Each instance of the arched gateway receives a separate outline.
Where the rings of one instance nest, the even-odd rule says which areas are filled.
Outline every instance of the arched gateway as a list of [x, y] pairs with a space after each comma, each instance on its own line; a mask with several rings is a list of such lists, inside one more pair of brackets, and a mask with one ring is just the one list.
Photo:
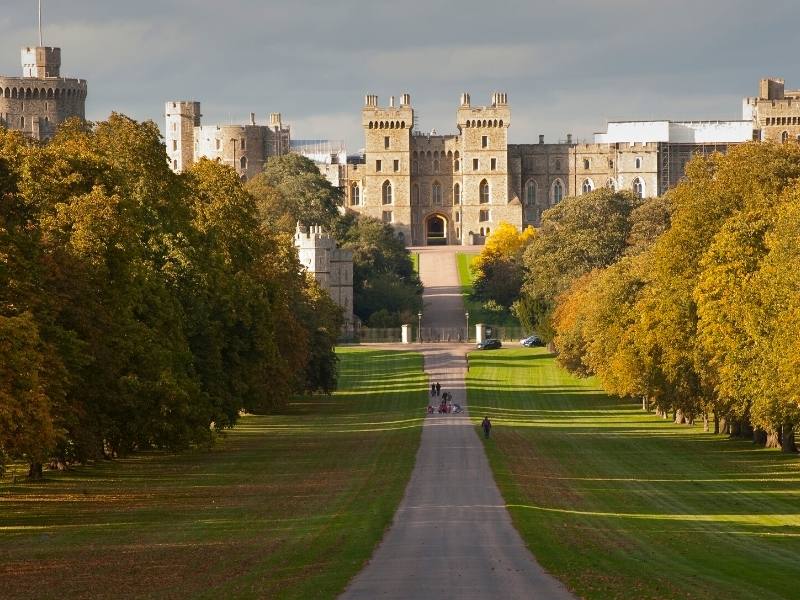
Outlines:
[[437, 214], [433, 214], [426, 218], [425, 224], [426, 236], [426, 242], [428, 246], [437, 245], [447, 245], [447, 220], [444, 216]]

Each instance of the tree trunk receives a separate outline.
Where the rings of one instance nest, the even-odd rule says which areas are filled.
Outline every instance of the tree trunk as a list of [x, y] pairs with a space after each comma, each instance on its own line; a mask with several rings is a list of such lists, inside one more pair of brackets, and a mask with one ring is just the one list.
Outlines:
[[733, 437], [740, 437], [742, 430], [741, 425], [741, 421], [738, 419], [730, 419], [729, 426], [729, 435]]
[[767, 444], [767, 433], [763, 430], [757, 428], [753, 430], [752, 435], [753, 443], [759, 445], [763, 447]]
[[30, 463], [29, 467], [28, 478], [32, 480], [39, 480], [43, 478], [43, 464], [38, 462], [33, 462], [35, 463]]
[[647, 397], [648, 396], [642, 396], [642, 410], [647, 412], [648, 410], [649, 412], [649, 401]]
[[796, 445], [795, 438], [794, 424], [783, 424], [781, 432], [781, 450], [785, 453], [795, 453], [799, 451]]
[[720, 432], [720, 419], [717, 413], [715, 411], [713, 414], [714, 431], [713, 434], [719, 434]]
[[681, 409], [677, 409], [673, 411], [673, 419], [675, 424], [683, 424], [686, 422], [684, 414], [682, 410]]
[[776, 428], [772, 428], [766, 432], [766, 437], [764, 446], [767, 448], [781, 448], [781, 443], [779, 430]]
[[708, 414], [704, 412], [703, 415], [703, 428], [704, 432], [709, 432], [710, 428], [709, 419]]

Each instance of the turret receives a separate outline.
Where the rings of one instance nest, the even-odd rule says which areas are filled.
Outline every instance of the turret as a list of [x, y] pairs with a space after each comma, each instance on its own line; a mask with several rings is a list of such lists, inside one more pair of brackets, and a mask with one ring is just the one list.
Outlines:
[[177, 172], [181, 172], [189, 167], [194, 161], [194, 133], [195, 127], [201, 127], [201, 106], [199, 102], [193, 101], [172, 101], [166, 103], [165, 115], [166, 123], [166, 144], [171, 168]]

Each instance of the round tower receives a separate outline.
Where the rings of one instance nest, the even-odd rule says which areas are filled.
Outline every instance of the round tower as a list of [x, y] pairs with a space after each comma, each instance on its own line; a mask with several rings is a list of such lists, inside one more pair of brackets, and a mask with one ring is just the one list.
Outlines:
[[46, 140], [52, 137], [60, 124], [67, 119], [75, 117], [85, 120], [85, 103], [88, 91], [86, 80], [60, 77], [61, 57], [60, 47], [24, 47], [21, 52], [23, 77], [0, 77], [0, 124], [10, 129], [21, 131], [26, 135], [38, 140]]

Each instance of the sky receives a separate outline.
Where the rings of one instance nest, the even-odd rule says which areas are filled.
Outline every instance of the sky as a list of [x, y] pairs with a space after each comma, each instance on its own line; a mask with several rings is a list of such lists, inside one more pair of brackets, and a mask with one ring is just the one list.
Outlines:
[[[489, 104], [492, 91], [507, 92], [512, 114], [509, 138], [511, 143], [535, 143], [543, 133], [547, 142], [566, 138], [567, 132], [587, 141], [610, 120], [693, 119], [740, 119], [742, 97], [756, 94], [760, 77], [783, 76], [789, 89], [800, 89], [800, 66], [797, 49], [800, 1], [773, 0], [763, 5], [746, 0], [584, 0], [475, 1], [282, 0], [43, 0], [45, 44], [62, 47], [62, 75], [88, 79], [87, 118], [102, 121], [114, 110], [139, 120], [152, 119], [162, 127], [165, 101], [188, 98], [202, 102], [203, 124], [247, 122], [252, 111], [262, 123], [270, 112], [281, 112], [295, 139], [327, 138], [345, 141], [352, 154], [364, 145], [359, 116], [365, 94], [378, 94], [381, 105], [388, 105], [388, 96], [410, 92], [419, 130], [455, 133], [455, 115], [461, 92], [470, 92], [473, 105]], [[0, 74], [20, 75], [19, 48], [37, 44], [36, 0], [2, 0], [0, 19]]]

